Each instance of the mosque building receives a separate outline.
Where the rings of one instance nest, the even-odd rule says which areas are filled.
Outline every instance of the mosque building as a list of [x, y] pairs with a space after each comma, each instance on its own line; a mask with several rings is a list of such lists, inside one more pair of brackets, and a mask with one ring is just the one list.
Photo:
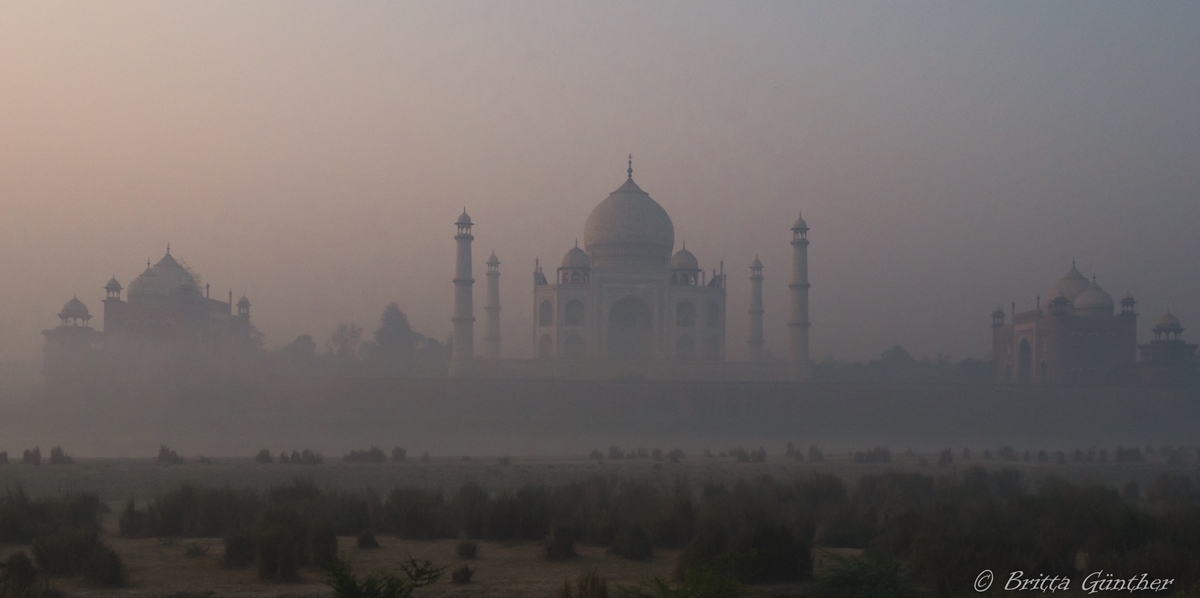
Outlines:
[[[1083, 385], [1124, 386], [1139, 384], [1167, 384], [1183, 381], [1193, 370], [1196, 345], [1188, 345], [1179, 337], [1182, 330], [1178, 320], [1168, 313], [1154, 328], [1155, 341], [1138, 347], [1136, 301], [1128, 291], [1118, 302], [1098, 284], [1095, 275], [1090, 280], [1080, 273], [1073, 262], [1069, 271], [1049, 289], [1047, 308], [1043, 311], [1039, 295], [1034, 310], [1017, 313], [1013, 304], [1010, 322], [1006, 322], [1006, 312], [998, 306], [992, 315], [993, 357], [993, 382], [1006, 385], [1078, 386]], [[1139, 348], [1144, 356], [1141, 362], [1136, 359]]]
[[486, 346], [482, 360], [474, 355], [471, 257], [472, 221], [465, 210], [456, 223], [457, 261], [450, 374], [454, 377], [522, 378], [757, 380], [782, 379], [808, 380], [811, 376], [808, 348], [807, 224], [800, 218], [793, 227], [792, 320], [789, 324], [790, 348], [788, 363], [767, 363], [763, 349], [762, 264], [756, 258], [751, 267], [751, 328], [748, 341], [752, 362], [726, 361], [727, 278], [723, 263], [706, 271], [684, 243], [675, 252], [675, 228], [666, 210], [634, 182], [631, 158], [625, 182], [594, 208], [584, 224], [583, 245], [570, 247], [552, 273], [537, 262], [533, 271], [531, 340], [533, 360], [500, 359], [499, 294], [499, 261], [494, 252], [487, 263]]
[[104, 286], [106, 296], [103, 302], [103, 331], [92, 330], [90, 322], [92, 317], [86, 305], [76, 297], [68, 301], [59, 316], [61, 323], [57, 328], [42, 331], [46, 339], [43, 368], [48, 380], [87, 373], [96, 374], [101, 362], [111, 367], [116, 362], [152, 362], [176, 350], [199, 351], [209, 356], [231, 355], [251, 343], [250, 302], [244, 295], [235, 305], [231, 290], [226, 301], [210, 298], [208, 283], [201, 288], [197, 276], [172, 256], [169, 246], [166, 253], [154, 266], [147, 261], [146, 269], [129, 284], [127, 300], [121, 299], [123, 288], [115, 276]]

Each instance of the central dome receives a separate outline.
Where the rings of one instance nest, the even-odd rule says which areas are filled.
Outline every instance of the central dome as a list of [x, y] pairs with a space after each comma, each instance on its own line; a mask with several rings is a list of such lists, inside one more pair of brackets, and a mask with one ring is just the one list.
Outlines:
[[131, 300], [144, 297], [165, 298], [169, 297], [183, 289], [189, 292], [197, 290], [197, 283], [195, 277], [172, 257], [169, 251], [159, 262], [145, 271], [131, 282], [128, 292]]
[[602, 269], [641, 269], [666, 268], [674, 246], [674, 231], [672, 222], [666, 211], [645, 192], [636, 185], [631, 176], [622, 186], [613, 192], [592, 211], [585, 223], [584, 241], [587, 254], [591, 257], [593, 266]]

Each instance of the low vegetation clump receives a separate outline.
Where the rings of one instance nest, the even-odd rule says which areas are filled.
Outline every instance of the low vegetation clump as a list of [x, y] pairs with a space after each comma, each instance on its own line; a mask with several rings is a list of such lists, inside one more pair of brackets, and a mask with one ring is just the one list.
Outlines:
[[435, 567], [430, 561], [418, 561], [410, 557], [399, 565], [402, 575], [387, 573], [378, 573], [372, 574], [361, 580], [354, 574], [348, 561], [338, 559], [327, 568], [327, 577], [325, 582], [333, 591], [334, 598], [409, 598], [416, 589], [436, 583], [444, 572], [445, 567]]
[[22, 462], [27, 465], [40, 465], [42, 457], [41, 452], [39, 447], [35, 447], [32, 449], [27, 449], [23, 451]]
[[544, 554], [546, 560], [554, 561], [570, 559], [577, 556], [575, 549], [575, 539], [573, 531], [565, 526], [555, 526], [547, 538], [545, 543]]
[[464, 559], [475, 559], [478, 555], [478, 542], [471, 540], [460, 540], [456, 545], [455, 551], [457, 556]]
[[569, 580], [564, 580], [564, 584], [557, 593], [557, 598], [608, 598], [607, 580], [593, 570], [581, 574], [573, 588]]
[[387, 455], [377, 447], [373, 446], [369, 449], [363, 450], [353, 450], [342, 458], [344, 462], [353, 463], [382, 463], [387, 461]]
[[69, 455], [59, 446], [56, 446], [51, 449], [49, 460], [50, 465], [58, 465], [73, 464], [74, 462], [73, 458]]
[[642, 526], [635, 524], [624, 527], [615, 534], [609, 552], [626, 559], [633, 560], [647, 560], [653, 557], [653, 542], [648, 534]]
[[407, 459], [407, 452], [405, 448], [397, 447], [393, 447], [391, 454], [391, 458], [392, 462], [405, 462]]
[[[879, 447], [865, 452], [859, 451], [854, 453], [854, 463], [863, 464], [887, 463], [891, 462], [891, 458], [890, 449]], [[965, 451], [968, 456], [970, 451]]]
[[464, 564], [452, 571], [452, 583], [457, 584], [466, 584], [470, 582], [473, 576], [475, 571], [471, 569], [467, 564]]
[[359, 534], [356, 539], [356, 545], [362, 549], [377, 549], [381, 547], [375, 535], [368, 529]]
[[185, 459], [165, 445], [161, 445], [155, 460], [156, 464], [164, 466], [180, 465], [184, 463]]
[[7, 465], [9, 461], [8, 455], [7, 451], [0, 451], [0, 465]]
[[113, 587], [124, 586], [128, 580], [125, 568], [117, 554], [101, 541], [100, 515], [102, 506], [97, 495], [89, 493], [74, 493], [52, 498], [30, 499], [21, 488], [8, 489], [0, 504], [0, 544], [27, 545], [40, 574], [52, 577], [83, 575], [94, 584]]
[[267, 449], [261, 449], [255, 457], [255, 462], [262, 464], [269, 464], [274, 463], [274, 459], [269, 450]]
[[286, 452], [281, 452], [278, 461], [281, 464], [308, 465], [317, 465], [323, 463], [323, 455], [310, 449], [305, 449], [302, 451], [292, 451], [290, 455]]
[[28, 555], [23, 551], [17, 551], [9, 555], [0, 565], [0, 596], [7, 598], [63, 598], [63, 593], [52, 589], [49, 583], [37, 569]]

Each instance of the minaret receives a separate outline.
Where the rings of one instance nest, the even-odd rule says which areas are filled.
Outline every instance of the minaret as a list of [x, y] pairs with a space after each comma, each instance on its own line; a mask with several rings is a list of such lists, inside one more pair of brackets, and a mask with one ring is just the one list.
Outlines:
[[793, 248], [793, 256], [792, 279], [790, 284], [792, 311], [791, 319], [788, 324], [790, 333], [789, 352], [789, 373], [792, 380], [806, 381], [811, 379], [811, 365], [809, 353], [809, 288], [807, 262], [807, 248], [809, 244], [807, 238], [808, 226], [801, 216], [792, 227], [793, 237], [791, 244]]
[[749, 349], [751, 361], [758, 362], [764, 360], [763, 309], [762, 272], [763, 266], [757, 256], [751, 266], [751, 293], [749, 314], [750, 318], [749, 338], [747, 342]]
[[472, 222], [464, 208], [463, 213], [456, 222], [457, 232], [455, 239], [457, 243], [456, 274], [453, 281], [455, 288], [454, 314], [452, 318], [453, 328], [453, 344], [448, 374], [452, 377], [469, 377], [474, 356], [473, 343], [473, 286], [471, 244], [473, 237], [471, 233]]
[[488, 359], [498, 359], [500, 355], [500, 323], [499, 314], [500, 310], [499, 285], [499, 279], [500, 275], [498, 267], [500, 263], [494, 252], [487, 261], [487, 293], [485, 311], [486, 318], [485, 349], [485, 354]]

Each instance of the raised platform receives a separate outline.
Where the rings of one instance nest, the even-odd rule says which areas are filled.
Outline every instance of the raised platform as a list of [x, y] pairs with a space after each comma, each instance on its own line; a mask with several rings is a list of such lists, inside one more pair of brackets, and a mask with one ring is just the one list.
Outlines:
[[590, 381], [611, 380], [636, 381], [726, 382], [766, 382], [786, 380], [786, 364], [758, 362], [605, 362], [562, 360], [498, 359], [494, 360], [478, 359], [473, 362], [473, 378], [492, 380], [586, 380]]

